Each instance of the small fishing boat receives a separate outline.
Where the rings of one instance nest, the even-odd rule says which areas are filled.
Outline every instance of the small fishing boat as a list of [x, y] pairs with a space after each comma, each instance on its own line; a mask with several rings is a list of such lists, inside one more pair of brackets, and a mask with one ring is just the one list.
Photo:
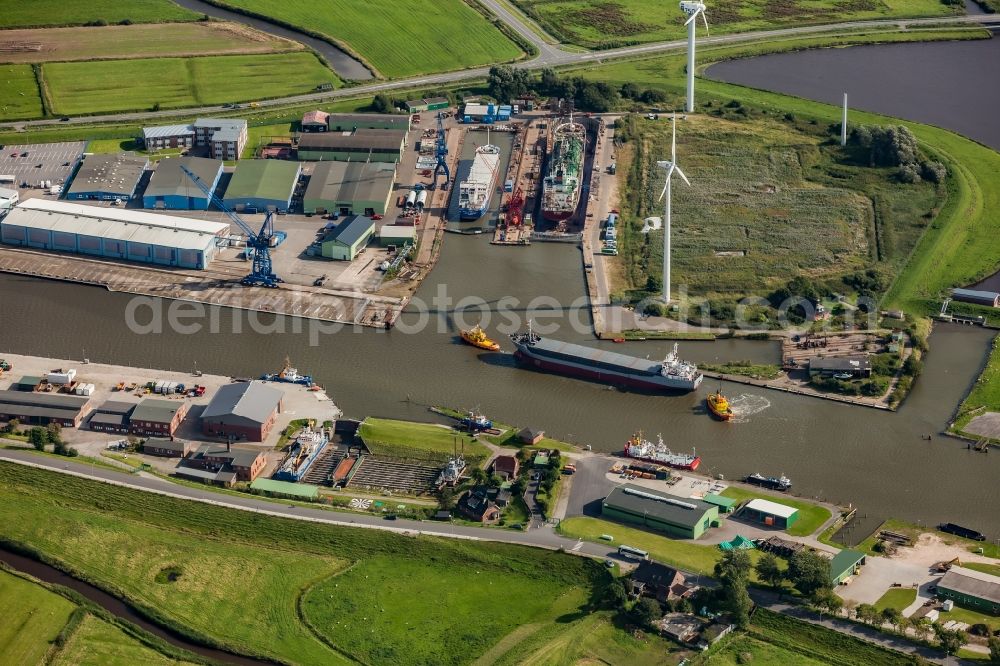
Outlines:
[[478, 324], [477, 326], [472, 329], [467, 331], [461, 331], [461, 337], [467, 343], [478, 348], [490, 351], [500, 351], [500, 345], [488, 337]]
[[734, 414], [726, 397], [721, 392], [721, 388], [714, 393], [708, 395], [706, 400], [709, 410], [717, 417], [725, 421], [729, 421], [733, 418]]

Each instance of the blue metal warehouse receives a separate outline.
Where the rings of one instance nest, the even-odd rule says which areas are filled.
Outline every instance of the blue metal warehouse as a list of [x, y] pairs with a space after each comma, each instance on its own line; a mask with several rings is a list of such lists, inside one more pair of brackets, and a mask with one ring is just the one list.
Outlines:
[[99, 256], [109, 258], [204, 270], [229, 235], [229, 224], [157, 214], [129, 209], [102, 208], [61, 201], [37, 199], [27, 200], [10, 211], [0, 223], [0, 242], [19, 246]]
[[223, 161], [189, 156], [177, 158], [165, 158], [159, 162], [151, 177], [143, 196], [143, 207], [149, 209], [204, 210], [209, 209], [209, 200], [202, 191], [181, 169], [182, 165], [194, 173], [214, 191], [223, 173]]
[[114, 200], [127, 201], [132, 199], [143, 173], [148, 167], [148, 159], [129, 152], [110, 154], [91, 154], [85, 156], [77, 172], [73, 177], [68, 188], [64, 188], [66, 200]]

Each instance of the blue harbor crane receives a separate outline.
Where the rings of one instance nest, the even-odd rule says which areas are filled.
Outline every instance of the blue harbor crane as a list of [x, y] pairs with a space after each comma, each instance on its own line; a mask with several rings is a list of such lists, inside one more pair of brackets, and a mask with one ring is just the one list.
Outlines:
[[234, 212], [227, 207], [213, 192], [211, 188], [200, 178], [185, 166], [181, 165], [181, 169], [188, 178], [204, 193], [211, 203], [215, 204], [233, 222], [247, 235], [247, 253], [252, 255], [252, 271], [240, 281], [242, 285], [249, 286], [262, 286], [276, 289], [282, 280], [273, 273], [270, 253], [270, 248], [275, 235], [272, 222], [273, 212], [267, 210], [264, 222], [259, 231], [256, 232]]
[[444, 175], [444, 182], [440, 189], [447, 191], [450, 179], [450, 171], [446, 159], [448, 154], [448, 150], [443, 122], [444, 114], [439, 112], [437, 116], [437, 128], [435, 152], [437, 161], [434, 169], [432, 185], [431, 189], [436, 189], [438, 173], [443, 171]]

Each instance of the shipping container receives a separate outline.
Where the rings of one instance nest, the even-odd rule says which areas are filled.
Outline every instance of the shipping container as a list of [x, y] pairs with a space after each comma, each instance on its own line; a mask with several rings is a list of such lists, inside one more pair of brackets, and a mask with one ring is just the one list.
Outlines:
[[72, 383], [76, 376], [76, 369], [70, 369], [65, 371], [59, 370], [48, 373], [46, 378], [49, 383], [54, 384], [64, 385]]

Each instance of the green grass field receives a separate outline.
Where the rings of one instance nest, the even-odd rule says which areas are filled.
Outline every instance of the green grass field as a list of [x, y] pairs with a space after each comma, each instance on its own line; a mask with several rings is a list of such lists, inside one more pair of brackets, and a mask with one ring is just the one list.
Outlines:
[[[611, 0], [513, 0], [515, 4], [536, 21], [549, 33], [562, 41], [588, 48], [601, 49], [640, 43], [678, 39], [686, 36], [685, 16], [674, 3], [666, 7], [655, 0], [631, 0], [627, 2]], [[730, 2], [709, 5], [707, 11], [711, 34], [722, 34], [796, 25], [828, 23], [867, 19], [946, 16], [960, 13], [958, 8], [949, 7], [936, 0], [865, 0], [849, 3], [832, 0], [790, 0], [782, 2], [763, 0], [734, 0]], [[704, 24], [698, 26], [699, 36], [705, 35]]]
[[735, 666], [747, 663], [740, 655], [751, 655], [753, 665], [758, 666], [785, 666], [792, 664], [799, 666], [826, 666], [828, 662], [806, 656], [800, 653], [779, 645], [772, 644], [749, 635], [739, 635], [725, 643], [722, 648], [709, 654], [702, 663], [708, 666]]
[[391, 0], [370, 0], [364, 3], [353, 0], [329, 0], [323, 4], [323, 11], [317, 13], [315, 3], [304, 0], [224, 0], [225, 4], [279, 20], [345, 45], [386, 78], [397, 78], [434, 72], [455, 70], [517, 59], [522, 51], [479, 13], [461, 0], [416, 0], [407, 4]]
[[339, 80], [312, 53], [289, 53], [284, 54], [190, 58], [169, 58], [91, 62], [49, 63], [42, 66], [53, 104], [53, 113], [75, 115], [151, 109], [155, 104], [167, 108], [250, 101], [262, 96], [275, 97], [309, 92], [322, 83], [340, 84]]
[[1000, 631], [1000, 617], [969, 609], [957, 605], [950, 611], [940, 611], [938, 621], [943, 624], [952, 620], [966, 623], [970, 625], [980, 623], [986, 624], [990, 627], [992, 631]]
[[62, 0], [32, 0], [28, 3], [21, 0], [0, 0], [0, 28], [35, 27], [81, 25], [94, 21], [102, 21], [112, 24], [127, 20], [136, 23], [152, 23], [174, 21], [196, 21], [201, 15], [191, 12], [168, 0], [89, 0], [85, 2], [66, 2]]
[[902, 611], [916, 600], [917, 590], [912, 588], [891, 588], [876, 601], [875, 606], [877, 610], [881, 611], [889, 607]]
[[[462, 641], [462, 661], [471, 661], [523, 621], [548, 625], [558, 617], [577, 611], [608, 575], [598, 563], [568, 555], [507, 545], [397, 535], [373, 530], [350, 529], [282, 519], [167, 498], [9, 464], [0, 464], [0, 523], [4, 537], [39, 551], [75, 574], [131, 601], [180, 631], [242, 652], [302, 664], [343, 664], [355, 657], [378, 662], [378, 654], [394, 654], [393, 664], [439, 663], [440, 641]], [[470, 622], [469, 609], [486, 610], [499, 598], [493, 617]], [[420, 618], [434, 618], [433, 625], [424, 625]]]
[[[972, 418], [984, 411], [1000, 411], [1000, 345], [995, 337], [992, 346], [991, 353], [982, 373], [959, 408], [959, 415], [955, 421], [954, 430], [960, 433]], [[969, 434], [970, 438], [978, 435]]]
[[794, 507], [798, 510], [798, 520], [786, 531], [793, 536], [806, 536], [812, 534], [831, 517], [831, 512], [825, 507], [813, 503], [784, 496], [779, 497], [763, 493], [759, 493], [730, 486], [721, 495], [743, 502], [750, 499], [761, 498]]
[[36, 79], [31, 66], [26, 64], [18, 65], [5, 64], [0, 66], [0, 119], [7, 120], [15, 120], [39, 117], [43, 114], [42, 104]]
[[66, 599], [26, 580], [0, 569], [0, 621], [0, 653], [4, 662], [10, 664], [41, 664], [52, 643], [75, 609], [75, 605]]
[[963, 567], [979, 571], [996, 576], [1000, 576], [1000, 563], [993, 564], [977, 562], [967, 562], [962, 565]]
[[489, 457], [489, 450], [481, 443], [465, 434], [443, 425], [367, 417], [358, 432], [368, 448], [377, 455], [410, 459], [435, 461], [446, 460], [452, 455], [456, 448], [460, 451], [464, 448], [466, 460], [471, 464], [477, 464]]
[[179, 661], [163, 654], [139, 642], [120, 628], [88, 613], [52, 662], [53, 666], [132, 666], [140, 663], [146, 666], [182, 666], [191, 662]]

